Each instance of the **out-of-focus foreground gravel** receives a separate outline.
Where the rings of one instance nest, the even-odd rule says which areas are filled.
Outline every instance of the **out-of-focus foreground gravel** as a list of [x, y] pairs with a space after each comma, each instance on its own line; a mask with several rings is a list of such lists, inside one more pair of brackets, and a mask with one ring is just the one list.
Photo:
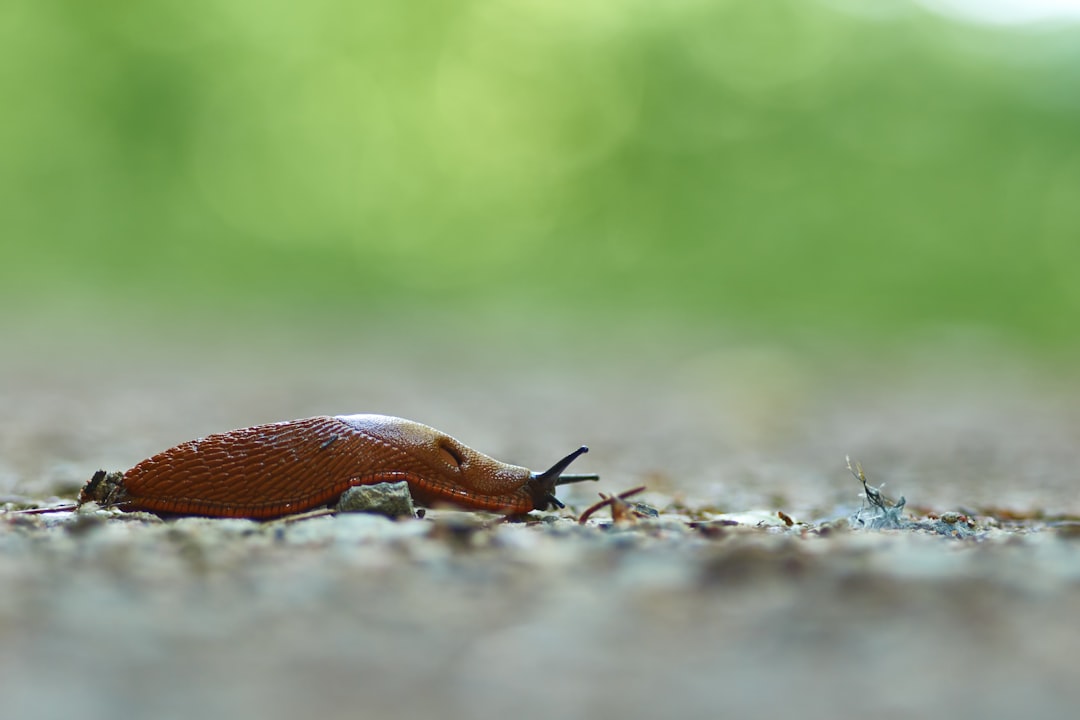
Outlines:
[[[114, 350], [77, 357], [6, 359], [0, 371], [0, 498], [10, 508], [72, 494], [97, 468], [122, 469], [177, 442], [239, 426], [317, 414], [382, 411], [426, 422], [499, 459], [541, 469], [583, 442], [593, 449], [574, 469], [601, 473], [602, 484], [560, 489], [569, 509], [510, 524], [488, 515], [439, 511], [409, 522], [358, 514], [269, 523], [159, 518], [98, 511], [44, 515], [0, 514], [0, 716], [5, 718], [224, 717], [504, 718], [870, 716], [1066, 717], [1080, 707], [1080, 534], [1070, 518], [1080, 512], [1077, 386], [1006, 365], [981, 369], [913, 360], [859, 373], [840, 370], [822, 379], [775, 353], [743, 349], [606, 363], [581, 360], [511, 362], [509, 352], [448, 364], [446, 357], [334, 351], [182, 358]], [[960, 512], [964, 532], [862, 531], [831, 522], [859, 509], [861, 489], [843, 465], [846, 453], [862, 462], [872, 482], [908, 499], [909, 518]], [[660, 517], [616, 526], [604, 510], [580, 527], [573, 518], [603, 493], [640, 485]]]

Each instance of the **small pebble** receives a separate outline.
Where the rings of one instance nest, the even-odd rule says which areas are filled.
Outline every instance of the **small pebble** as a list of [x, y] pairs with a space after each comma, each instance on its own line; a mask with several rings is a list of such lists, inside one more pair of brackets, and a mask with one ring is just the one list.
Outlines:
[[342, 494], [336, 507], [338, 512], [364, 512], [378, 514], [392, 518], [407, 517], [412, 518], [417, 515], [406, 481], [396, 483], [382, 483], [352, 487]]

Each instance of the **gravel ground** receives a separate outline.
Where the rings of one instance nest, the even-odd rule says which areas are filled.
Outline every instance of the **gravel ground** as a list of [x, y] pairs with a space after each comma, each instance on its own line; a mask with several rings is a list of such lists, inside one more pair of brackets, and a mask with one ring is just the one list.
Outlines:
[[[180, 441], [239, 426], [317, 414], [384, 412], [424, 421], [499, 459], [541, 469], [584, 441], [593, 449], [574, 469], [601, 473], [602, 484], [560, 489], [568, 509], [509, 524], [484, 514], [432, 510], [424, 519], [395, 521], [360, 513], [269, 523], [160, 518], [110, 511], [0, 516], [0, 704], [5, 718], [220, 717], [652, 717], [908, 715], [945, 712], [986, 717], [1064, 717], [1080, 706], [1080, 665], [1075, 658], [1080, 598], [1077, 384], [1002, 362], [992, 367], [909, 358], [882, 366], [810, 372], [784, 355], [758, 349], [637, 355], [606, 364], [573, 356], [506, 367], [505, 358], [448, 358], [435, 351], [400, 356], [354, 350], [215, 353], [213, 359], [123, 348], [69, 356], [38, 353], [6, 358], [0, 373], [0, 494], [8, 509], [70, 495], [98, 468], [121, 469]], [[860, 509], [862, 488], [843, 467], [846, 453], [863, 462], [872, 482], [908, 499], [906, 518], [926, 520], [930, 529], [867, 531], [838, 520]], [[640, 485], [660, 517], [615, 524], [604, 510], [582, 527], [573, 519], [602, 493]]]

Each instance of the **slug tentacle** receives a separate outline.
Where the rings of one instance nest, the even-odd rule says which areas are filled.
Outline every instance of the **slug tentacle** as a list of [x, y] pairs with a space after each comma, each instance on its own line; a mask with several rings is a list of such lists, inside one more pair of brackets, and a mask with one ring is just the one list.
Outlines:
[[545, 472], [532, 474], [527, 485], [535, 508], [542, 510], [552, 505], [560, 509], [566, 507], [554, 496], [554, 487], [577, 482], [599, 480], [599, 476], [595, 474], [573, 474], [563, 475], [562, 472], [577, 458], [589, 450], [587, 446], [582, 446], [557, 462]]

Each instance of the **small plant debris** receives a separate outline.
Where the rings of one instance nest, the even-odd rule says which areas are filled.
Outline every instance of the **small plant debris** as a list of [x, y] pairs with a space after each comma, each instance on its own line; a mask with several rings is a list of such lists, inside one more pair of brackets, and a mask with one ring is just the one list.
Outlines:
[[846, 459], [848, 469], [864, 488], [863, 496], [866, 503], [855, 512], [849, 519], [853, 527], [876, 530], [887, 529], [901, 529], [905, 527], [905, 521], [902, 514], [907, 501], [902, 495], [898, 501], [894, 501], [883, 493], [880, 488], [870, 485], [860, 463], [856, 460], [853, 467], [851, 458], [847, 455]]
[[952, 511], [940, 513], [927, 513], [924, 520], [913, 520], [904, 517], [903, 513], [907, 500], [902, 496], [897, 500], [891, 499], [881, 491], [881, 486], [875, 487], [870, 485], [860, 463], [847, 457], [847, 467], [854, 477], [863, 484], [865, 504], [848, 518], [852, 528], [874, 530], [921, 530], [957, 538], [965, 538], [974, 536], [978, 529], [975, 520], [968, 514]]
[[635, 506], [628, 504], [625, 500], [646, 490], [646, 486], [640, 486], [616, 495], [610, 496], [600, 493], [601, 500], [584, 511], [577, 522], [584, 525], [591, 516], [600, 509], [610, 506], [613, 522], [634, 523], [638, 517], [644, 517], [650, 515], [637, 510]]

